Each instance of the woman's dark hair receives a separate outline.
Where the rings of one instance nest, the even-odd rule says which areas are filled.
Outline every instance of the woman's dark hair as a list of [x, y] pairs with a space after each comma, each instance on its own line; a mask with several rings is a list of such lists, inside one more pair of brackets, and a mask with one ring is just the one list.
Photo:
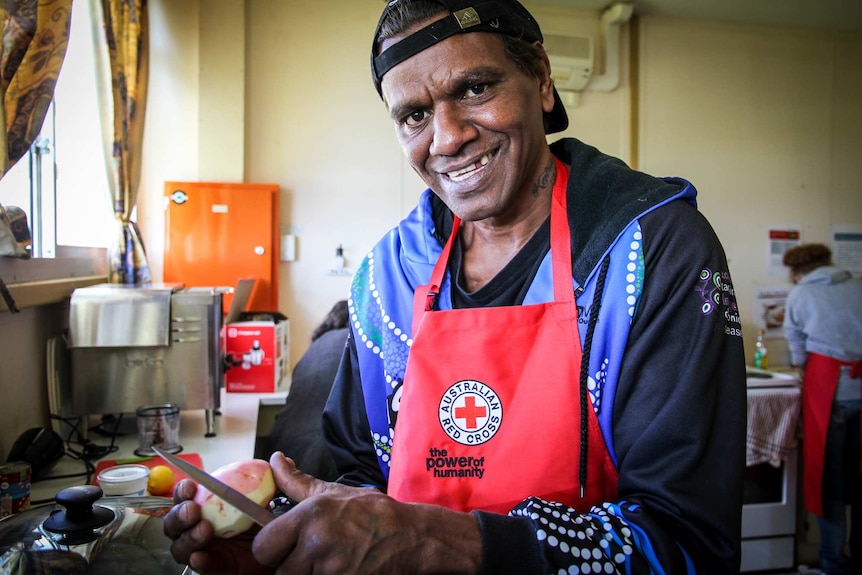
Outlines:
[[[443, 5], [433, 0], [400, 0], [393, 3], [380, 27], [379, 33], [374, 41], [376, 54], [379, 54], [380, 46], [383, 40], [402, 34], [420, 22], [443, 14], [448, 13]], [[541, 63], [543, 49], [531, 43], [502, 34], [498, 34], [503, 42], [507, 56], [513, 60], [521, 71], [534, 78], [538, 78], [542, 71]]]
[[312, 333], [311, 338], [312, 342], [327, 332], [336, 329], [344, 328], [348, 326], [348, 322], [349, 314], [347, 300], [341, 300], [334, 305], [321, 324], [316, 327]]
[[829, 247], [823, 244], [818, 244], [804, 244], [791, 249], [784, 253], [782, 260], [783, 264], [790, 268], [792, 274], [797, 275], [806, 275], [815, 269], [823, 266], [832, 265], [831, 257], [832, 253]]

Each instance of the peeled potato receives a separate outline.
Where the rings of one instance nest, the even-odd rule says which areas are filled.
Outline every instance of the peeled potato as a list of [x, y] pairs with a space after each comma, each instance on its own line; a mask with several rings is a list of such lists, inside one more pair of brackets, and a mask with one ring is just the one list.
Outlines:
[[[212, 475], [262, 506], [266, 506], [275, 495], [276, 487], [269, 463], [259, 459], [249, 459], [228, 464], [214, 471]], [[249, 529], [254, 522], [235, 508], [221, 499], [203, 486], [199, 484], [194, 500], [202, 508], [202, 517], [212, 523], [217, 537], [230, 538]]]

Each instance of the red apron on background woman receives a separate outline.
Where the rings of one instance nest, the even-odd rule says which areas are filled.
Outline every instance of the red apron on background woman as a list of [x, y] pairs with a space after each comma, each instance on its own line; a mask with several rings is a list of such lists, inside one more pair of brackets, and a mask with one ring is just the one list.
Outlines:
[[822, 501], [822, 483], [824, 466], [825, 448], [833, 401], [838, 383], [842, 366], [853, 365], [854, 371], [850, 377], [858, 377], [860, 369], [858, 364], [852, 364], [830, 357], [810, 352], [807, 359], [803, 381], [802, 397], [804, 480], [804, 492], [806, 509], [819, 517], [823, 516]]
[[581, 411], [578, 381], [581, 359], [576, 306], [571, 275], [571, 247], [566, 208], [567, 167], [558, 160], [551, 212], [551, 250], [555, 301], [544, 304], [470, 309], [431, 310], [433, 299], [439, 291], [460, 222], [456, 216], [452, 232], [427, 285], [415, 290], [413, 336], [394, 435], [388, 494], [402, 501], [438, 504], [461, 512], [476, 509], [505, 513], [531, 495], [585, 510], [597, 503], [615, 499], [618, 479], [590, 401], [585, 413], [588, 432], [587, 482], [581, 487], [579, 473]]

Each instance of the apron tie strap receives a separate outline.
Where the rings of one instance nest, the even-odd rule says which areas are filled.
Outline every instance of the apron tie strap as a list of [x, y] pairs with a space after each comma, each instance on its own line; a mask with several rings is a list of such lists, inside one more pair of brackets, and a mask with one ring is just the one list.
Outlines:
[[610, 258], [608, 255], [603, 261], [597, 280], [595, 293], [589, 315], [588, 328], [585, 336], [584, 349], [581, 362], [580, 377], [580, 445], [579, 478], [581, 498], [583, 499], [587, 480], [588, 438], [588, 424], [587, 409], [592, 409], [589, 401], [588, 388], [590, 354], [592, 345], [592, 340], [598, 319]]

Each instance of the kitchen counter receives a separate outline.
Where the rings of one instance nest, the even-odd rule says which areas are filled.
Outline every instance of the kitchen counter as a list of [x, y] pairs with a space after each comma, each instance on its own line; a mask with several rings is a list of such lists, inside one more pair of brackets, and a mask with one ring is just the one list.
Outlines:
[[[226, 393], [222, 388], [220, 414], [215, 417], [215, 437], [205, 437], [206, 425], [204, 410], [180, 411], [179, 443], [183, 450], [179, 453], [197, 453], [201, 456], [205, 470], [212, 471], [228, 463], [253, 456], [258, 428], [258, 416], [261, 405], [283, 403], [286, 392], [258, 394], [250, 393]], [[43, 480], [31, 483], [31, 502], [36, 503], [53, 498], [56, 492], [66, 487], [84, 484], [86, 480], [84, 464], [65, 455], [50, 471], [51, 476], [82, 474], [76, 477]], [[99, 461], [132, 458], [138, 457], [134, 452], [138, 447], [137, 426], [134, 414], [126, 414], [119, 426], [115, 444], [118, 449], [93, 462], [94, 467]], [[89, 440], [98, 445], [110, 445], [111, 439], [89, 432]], [[59, 433], [65, 438], [67, 429]]]

